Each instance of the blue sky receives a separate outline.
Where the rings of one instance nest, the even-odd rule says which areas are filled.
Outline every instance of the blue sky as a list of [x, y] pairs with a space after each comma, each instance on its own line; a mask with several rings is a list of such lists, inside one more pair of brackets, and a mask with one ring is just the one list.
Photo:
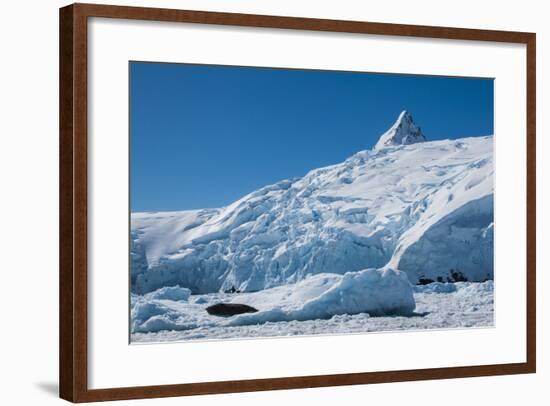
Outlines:
[[340, 162], [356, 152], [373, 146], [381, 134], [391, 126], [403, 109], [408, 110], [429, 140], [493, 134], [493, 79], [485, 79], [258, 68], [136, 62], [130, 62], [130, 85], [131, 211], [185, 210], [194, 208], [221, 207], [260, 187], [285, 179], [301, 176], [311, 169]]

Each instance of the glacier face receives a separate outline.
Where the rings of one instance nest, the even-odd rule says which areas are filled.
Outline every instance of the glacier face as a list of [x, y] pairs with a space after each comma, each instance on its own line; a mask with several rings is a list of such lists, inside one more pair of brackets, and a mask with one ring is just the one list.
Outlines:
[[359, 152], [342, 163], [312, 170], [303, 177], [279, 182], [260, 189], [223, 208], [175, 212], [131, 213], [131, 288], [134, 293], [143, 294], [165, 286], [178, 285], [188, 288], [194, 293], [206, 293], [235, 288], [241, 291], [255, 291], [301, 281], [310, 275], [325, 273], [339, 274], [387, 266], [404, 271], [413, 283], [423, 279], [450, 281], [459, 280], [481, 281], [493, 278], [493, 136], [427, 142], [409, 113], [403, 112], [394, 126], [383, 135], [375, 148]]

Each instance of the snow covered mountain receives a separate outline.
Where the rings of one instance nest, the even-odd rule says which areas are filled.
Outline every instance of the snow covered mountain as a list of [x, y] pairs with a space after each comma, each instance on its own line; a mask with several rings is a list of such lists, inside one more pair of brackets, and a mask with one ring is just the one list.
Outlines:
[[410, 113], [406, 111], [402, 111], [394, 125], [385, 133], [381, 137], [373, 149], [378, 149], [390, 146], [403, 145], [408, 145], [427, 141], [420, 128], [416, 126]]
[[408, 112], [403, 112], [372, 150], [361, 151], [338, 164], [312, 170], [303, 177], [279, 182], [259, 189], [222, 208], [175, 212], [131, 213], [131, 288], [134, 293], [143, 294], [165, 286], [179, 285], [199, 294], [235, 288], [241, 291], [255, 291], [302, 281], [311, 275], [323, 273], [341, 274], [386, 266], [404, 271], [412, 283], [431, 280], [448, 281], [464, 280], [481, 281], [493, 278], [493, 136], [428, 142]]

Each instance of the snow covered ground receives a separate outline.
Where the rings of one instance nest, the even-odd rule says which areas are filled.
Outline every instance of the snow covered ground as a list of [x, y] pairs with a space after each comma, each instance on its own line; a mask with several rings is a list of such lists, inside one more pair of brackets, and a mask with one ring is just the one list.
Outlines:
[[[343, 275], [333, 274], [320, 274], [311, 276], [295, 284], [281, 286], [252, 293], [224, 294], [209, 294], [196, 296], [189, 301], [189, 289], [177, 287], [164, 288], [141, 296], [136, 295], [132, 296], [132, 310], [131, 315], [133, 332], [153, 332], [163, 330], [186, 330], [211, 324], [224, 326], [247, 325], [281, 321], [325, 319], [337, 314], [347, 314], [368, 313], [372, 315], [411, 315], [415, 307], [412, 287], [404, 273], [388, 269], [369, 269], [358, 272], [351, 272]], [[210, 315], [206, 311], [206, 307], [221, 302], [228, 303], [244, 304], [254, 307], [258, 312], [241, 314], [228, 318]]]
[[[403, 112], [372, 150], [360, 151], [341, 163], [312, 170], [303, 177], [281, 181], [252, 192], [226, 207], [175, 212], [132, 213], [130, 243], [131, 325], [132, 341], [161, 341], [187, 339], [378, 331], [408, 329], [491, 326], [493, 318], [493, 136], [434, 141], [428, 141], [409, 113]], [[225, 318], [209, 315], [205, 307], [221, 302], [250, 305], [259, 311]], [[221, 293], [229, 290], [244, 292], [228, 295]], [[420, 288], [414, 284], [435, 282]]]
[[[279, 321], [268, 321], [256, 324], [242, 324], [238, 322], [240, 315], [224, 318], [208, 315], [205, 310], [208, 305], [225, 301], [236, 301], [247, 302], [247, 296], [252, 297], [254, 293], [236, 294], [226, 294], [220, 293], [191, 296], [188, 302], [172, 303], [168, 301], [160, 302], [168, 308], [177, 309], [183, 312], [184, 318], [195, 318], [196, 324], [182, 330], [162, 330], [150, 332], [133, 332], [131, 336], [132, 343], [235, 338], [274, 337], [304, 335], [358, 333], [403, 330], [443, 329], [481, 327], [490, 327], [494, 325], [493, 280], [480, 283], [465, 282], [449, 283], [434, 283], [413, 288], [416, 307], [412, 314], [399, 316], [372, 316], [365, 312], [354, 314], [339, 314], [322, 319]], [[133, 297], [134, 309], [138, 298]]]

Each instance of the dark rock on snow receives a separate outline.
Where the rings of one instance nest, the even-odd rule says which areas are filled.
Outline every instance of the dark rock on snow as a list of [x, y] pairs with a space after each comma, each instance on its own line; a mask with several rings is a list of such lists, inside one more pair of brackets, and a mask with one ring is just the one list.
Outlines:
[[419, 278], [417, 285], [425, 285], [430, 284], [434, 282], [435, 281], [429, 278]]

